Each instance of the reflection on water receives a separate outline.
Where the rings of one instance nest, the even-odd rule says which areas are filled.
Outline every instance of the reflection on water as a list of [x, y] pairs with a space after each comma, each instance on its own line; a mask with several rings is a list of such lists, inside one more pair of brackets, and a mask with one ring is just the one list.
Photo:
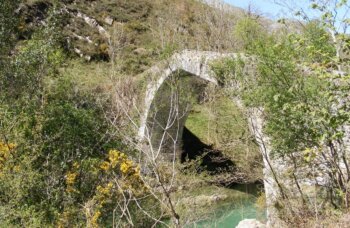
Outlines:
[[211, 214], [207, 219], [197, 222], [194, 224], [187, 226], [189, 228], [195, 227], [200, 228], [208, 227], [229, 228], [233, 228], [237, 226], [239, 222], [245, 219], [257, 219], [260, 221], [264, 221], [266, 218], [266, 214], [265, 210], [258, 209], [256, 206], [256, 197], [258, 196], [259, 188], [261, 186], [254, 184], [250, 184], [246, 185], [235, 185], [231, 187], [232, 191], [239, 191], [244, 192], [241, 197], [233, 202], [226, 202], [221, 205], [214, 211]]

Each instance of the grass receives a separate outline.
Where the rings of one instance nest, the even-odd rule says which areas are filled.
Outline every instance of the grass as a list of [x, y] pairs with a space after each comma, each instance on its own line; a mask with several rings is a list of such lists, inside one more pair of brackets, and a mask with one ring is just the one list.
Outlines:
[[66, 66], [61, 69], [61, 73], [65, 76], [71, 78], [74, 83], [76, 84], [79, 89], [90, 93], [95, 90], [98, 93], [104, 93], [109, 92], [113, 87], [113, 78], [117, 76], [112, 75], [112, 68], [111, 64], [104, 62], [92, 62], [88, 63], [83, 60], [71, 60]]
[[238, 140], [243, 137], [247, 137], [248, 125], [243, 113], [234, 103], [233, 101], [226, 97], [222, 96], [210, 103], [209, 102], [202, 105], [195, 105], [188, 118], [185, 126], [201, 139], [204, 143], [208, 144], [212, 144], [218, 147], [223, 146], [222, 144], [230, 138], [235, 138], [233, 139]]
[[252, 181], [257, 180], [262, 178], [261, 156], [258, 147], [254, 141], [254, 137], [250, 133], [247, 120], [244, 111], [239, 108], [231, 99], [219, 93], [219, 94], [213, 101], [198, 105], [195, 106], [189, 116], [186, 122], [186, 127], [193, 133], [203, 142], [221, 151], [228, 157], [232, 159], [241, 170], [249, 175]]

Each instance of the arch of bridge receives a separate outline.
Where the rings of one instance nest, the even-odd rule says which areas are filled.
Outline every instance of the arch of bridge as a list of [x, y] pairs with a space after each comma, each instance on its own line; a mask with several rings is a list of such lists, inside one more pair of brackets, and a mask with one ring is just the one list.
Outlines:
[[232, 58], [234, 59], [238, 57], [238, 54], [234, 53], [222, 53], [203, 51], [192, 51], [186, 50], [172, 56], [166, 63], [161, 66], [155, 66], [150, 69], [145, 73], [152, 76], [153, 79], [147, 86], [145, 97], [145, 104], [141, 118], [140, 125], [138, 133], [138, 137], [141, 142], [145, 138], [147, 129], [147, 119], [149, 116], [151, 109], [151, 105], [155, 98], [157, 93], [165, 81], [173, 74], [178, 71], [183, 71], [193, 76], [198, 77], [202, 79], [211, 83], [217, 84], [217, 81], [213, 71], [211, 69], [210, 63], [213, 61], [226, 58]]

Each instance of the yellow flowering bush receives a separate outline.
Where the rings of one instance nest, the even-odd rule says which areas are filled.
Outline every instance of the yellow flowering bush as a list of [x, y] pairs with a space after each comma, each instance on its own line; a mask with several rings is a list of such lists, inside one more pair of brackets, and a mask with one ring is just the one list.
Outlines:
[[78, 175], [78, 170], [80, 166], [79, 165], [77, 162], [74, 162], [70, 171], [68, 171], [65, 177], [66, 179], [65, 181], [67, 186], [66, 191], [70, 193], [73, 192], [77, 192], [77, 191], [74, 186], [76, 182]]
[[101, 213], [99, 210], [95, 212], [91, 220], [91, 225], [93, 228], [98, 227], [99, 227], [98, 224], [98, 220], [101, 215]]
[[108, 162], [103, 162], [100, 166], [101, 169], [105, 171], [108, 171], [109, 169], [110, 163]]
[[15, 144], [11, 143], [5, 143], [0, 141], [0, 176], [5, 166], [6, 160], [7, 162], [11, 155], [16, 146]]
[[98, 227], [98, 219], [100, 218], [102, 209], [108, 202], [112, 202], [112, 199], [122, 199], [121, 197], [123, 192], [128, 192], [124, 195], [140, 195], [144, 193], [147, 188], [145, 186], [141, 178], [140, 171], [140, 167], [137, 165], [123, 153], [117, 150], [110, 150], [107, 157], [106, 161], [101, 162], [99, 166], [103, 174], [104, 178], [104, 183], [96, 187], [96, 194], [94, 197], [94, 203], [95, 201], [93, 212], [92, 214], [88, 216], [89, 223], [91, 227]]
[[75, 183], [77, 175], [77, 173], [69, 172], [68, 172], [66, 176], [66, 184], [69, 185], [73, 185]]
[[117, 150], [110, 150], [108, 154], [108, 160], [101, 163], [100, 168], [106, 173], [111, 173], [111, 172], [119, 174], [119, 187], [120, 187], [119, 191], [130, 190], [135, 194], [140, 194], [145, 190], [143, 181], [141, 180], [140, 173], [140, 169], [139, 165], [137, 165], [123, 153]]
[[97, 192], [101, 195], [105, 196], [109, 196], [113, 186], [113, 184], [114, 183], [110, 182], [104, 187], [100, 186], [97, 186]]
[[100, 219], [101, 214], [101, 210], [105, 204], [107, 200], [112, 198], [112, 191], [114, 187], [113, 183], [112, 182], [108, 182], [105, 186], [100, 186], [102, 185], [97, 186], [96, 190], [96, 194], [93, 201], [95, 202], [94, 208], [92, 209], [93, 213], [88, 215], [87, 218], [88, 216], [87, 220], [89, 221], [89, 227], [95, 228], [99, 227], [98, 222], [99, 217]]

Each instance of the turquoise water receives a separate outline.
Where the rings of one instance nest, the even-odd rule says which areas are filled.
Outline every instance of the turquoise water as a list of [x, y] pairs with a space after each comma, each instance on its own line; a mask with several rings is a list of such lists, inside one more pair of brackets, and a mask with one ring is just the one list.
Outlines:
[[261, 221], [264, 221], [266, 217], [265, 211], [262, 211], [257, 208], [255, 204], [257, 195], [258, 193], [258, 189], [256, 185], [237, 185], [232, 188], [232, 191], [236, 191], [238, 190], [244, 192], [241, 198], [233, 202], [225, 203], [219, 206], [219, 208], [212, 212], [208, 219], [198, 222], [186, 227], [191, 228], [204, 228], [209, 227], [228, 228], [232, 228], [236, 227], [241, 220], [246, 219], [257, 219]]

